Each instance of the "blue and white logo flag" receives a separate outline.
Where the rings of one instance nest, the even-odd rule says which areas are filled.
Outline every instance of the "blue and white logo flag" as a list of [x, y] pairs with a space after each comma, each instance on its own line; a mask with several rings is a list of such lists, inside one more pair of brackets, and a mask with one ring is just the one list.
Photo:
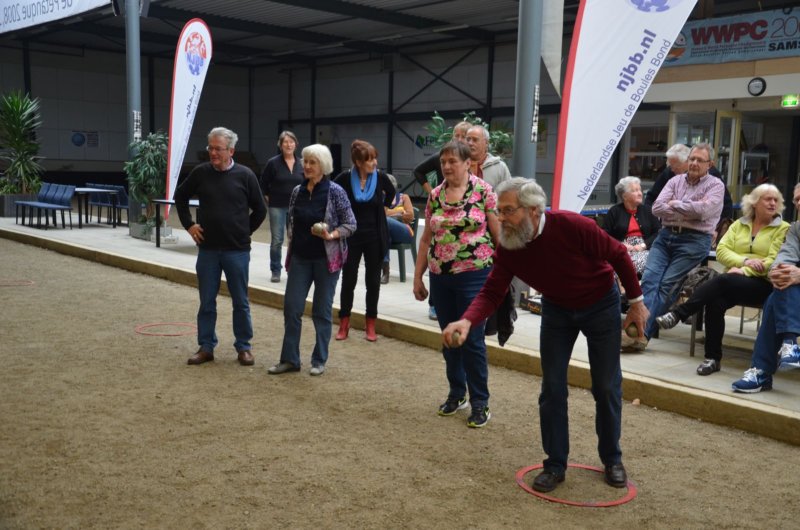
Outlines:
[[175, 56], [171, 105], [166, 195], [169, 200], [173, 198], [188, 143], [206, 75], [212, 55], [212, 42], [210, 32], [205, 22], [200, 19], [192, 19], [184, 27], [180, 35]]
[[675, 39], [695, 5], [696, 0], [581, 0], [573, 35], [565, 79], [559, 127], [551, 208], [579, 212], [585, 204], [659, 70], [667, 58]]

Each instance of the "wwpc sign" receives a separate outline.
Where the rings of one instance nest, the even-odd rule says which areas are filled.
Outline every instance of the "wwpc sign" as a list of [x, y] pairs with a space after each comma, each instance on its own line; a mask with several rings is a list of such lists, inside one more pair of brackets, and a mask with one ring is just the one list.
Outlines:
[[179, 39], [175, 55], [170, 120], [166, 198], [173, 198], [192, 128], [204, 82], [212, 55], [212, 43], [209, 29], [201, 19], [192, 19], [184, 26]]
[[109, 6], [109, 0], [0, 0], [0, 34], [14, 31], [77, 15], [101, 7]]
[[697, 0], [581, 0], [568, 61], [559, 127], [552, 201], [552, 208], [579, 212], [585, 204], [661, 66], [667, 57], [675, 39]]

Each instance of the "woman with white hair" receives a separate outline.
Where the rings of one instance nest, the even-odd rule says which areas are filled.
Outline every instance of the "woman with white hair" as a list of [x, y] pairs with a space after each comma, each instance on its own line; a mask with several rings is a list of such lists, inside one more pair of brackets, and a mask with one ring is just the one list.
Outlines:
[[640, 178], [629, 176], [620, 180], [615, 187], [615, 192], [621, 202], [610, 208], [603, 222], [603, 229], [610, 235], [624, 244], [628, 251], [637, 273], [640, 277], [644, 270], [650, 248], [661, 227], [660, 221], [653, 215], [649, 206], [643, 204], [643, 197]]
[[302, 156], [305, 183], [295, 187], [290, 198], [288, 213], [288, 233], [289, 241], [286, 261], [287, 279], [284, 302], [284, 325], [285, 331], [279, 363], [268, 369], [269, 374], [280, 374], [299, 371], [301, 366], [300, 341], [306, 298], [313, 283], [314, 289], [312, 308], [312, 319], [315, 328], [316, 342], [312, 353], [310, 375], [318, 376], [324, 373], [327, 360], [332, 326], [332, 307], [335, 289], [342, 268], [347, 259], [348, 249], [346, 240], [356, 229], [356, 221], [346, 192], [327, 177], [333, 170], [333, 161], [329, 148], [320, 144], [313, 144], [303, 149]]
[[720, 370], [722, 353], [722, 339], [725, 329], [724, 312], [736, 305], [762, 305], [772, 291], [772, 285], [768, 278], [768, 272], [785, 238], [789, 224], [780, 218], [784, 208], [784, 200], [778, 188], [771, 184], [761, 184], [742, 198], [742, 217], [732, 224], [717, 246], [717, 261], [728, 269], [725, 273], [717, 276], [698, 287], [688, 300], [655, 319], [660, 329], [670, 329], [705, 307], [705, 359], [696, 370], [699, 375], [709, 375]]

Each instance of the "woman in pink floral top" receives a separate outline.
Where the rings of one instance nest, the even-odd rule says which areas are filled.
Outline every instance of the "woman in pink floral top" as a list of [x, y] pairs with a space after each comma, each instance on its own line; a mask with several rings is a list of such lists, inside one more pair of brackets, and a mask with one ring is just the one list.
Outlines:
[[[500, 227], [495, 211], [497, 198], [490, 185], [469, 172], [469, 148], [462, 142], [450, 142], [440, 150], [440, 160], [445, 181], [431, 192], [425, 211], [425, 227], [420, 239], [413, 289], [416, 300], [425, 300], [429, 294], [422, 279], [426, 269], [430, 269], [430, 288], [439, 323], [442, 329], [450, 322], [458, 320], [482, 287], [491, 269], [494, 246]], [[455, 348], [442, 347], [446, 365], [446, 373], [450, 388], [447, 399], [439, 408], [439, 415], [449, 416], [468, 406], [466, 395], [469, 389], [469, 404], [473, 410], [467, 422], [468, 427], [484, 427], [491, 416], [489, 410], [488, 371], [483, 324], [473, 328], [460, 346]]]

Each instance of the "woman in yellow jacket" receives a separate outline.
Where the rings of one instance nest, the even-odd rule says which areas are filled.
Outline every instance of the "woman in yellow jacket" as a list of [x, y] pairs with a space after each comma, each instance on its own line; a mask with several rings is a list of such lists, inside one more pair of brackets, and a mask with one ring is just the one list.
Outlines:
[[761, 184], [742, 198], [742, 217], [732, 224], [717, 246], [717, 261], [727, 268], [726, 273], [717, 276], [697, 288], [687, 301], [656, 319], [660, 329], [670, 329], [705, 307], [705, 358], [697, 369], [699, 375], [709, 375], [720, 370], [722, 354], [722, 339], [725, 329], [725, 312], [735, 305], [762, 305], [773, 289], [766, 275], [783, 242], [789, 226], [781, 217], [784, 207], [784, 200], [778, 188], [771, 184]]

